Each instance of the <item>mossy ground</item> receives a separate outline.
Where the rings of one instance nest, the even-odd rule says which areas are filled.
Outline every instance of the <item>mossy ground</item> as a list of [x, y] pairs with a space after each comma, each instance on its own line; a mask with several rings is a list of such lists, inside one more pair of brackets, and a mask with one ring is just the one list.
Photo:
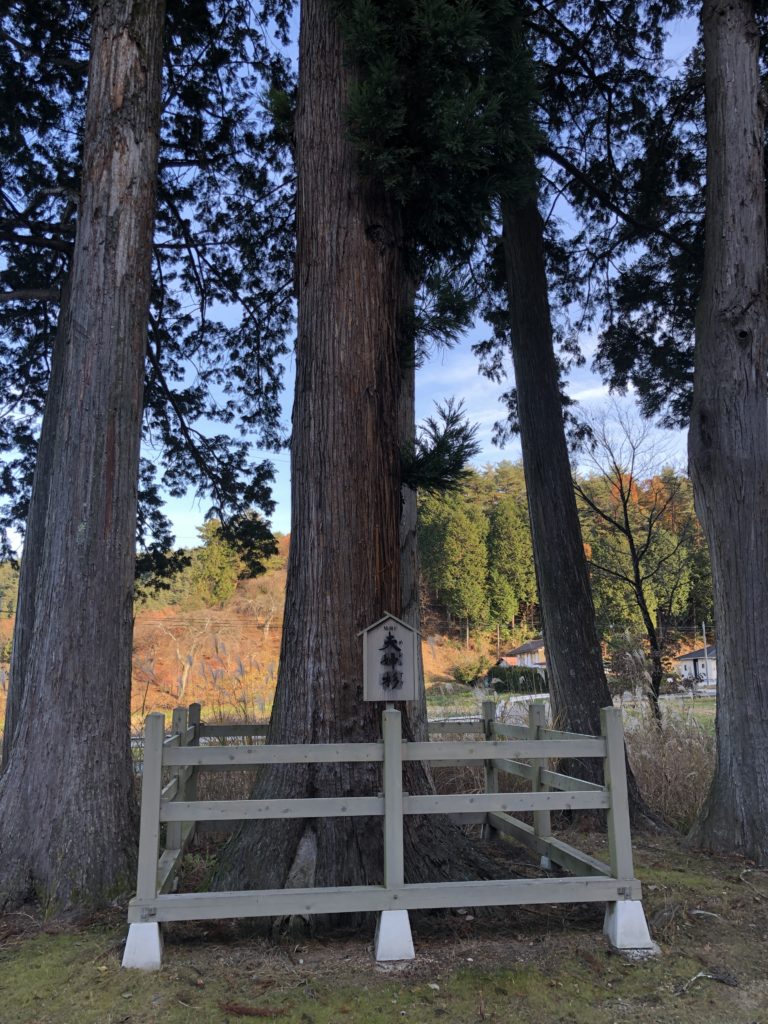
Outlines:
[[[0, 917], [0, 1023], [5, 1024], [215, 1024], [253, 1019], [273, 1019], [290, 1024], [425, 1022], [553, 1024], [768, 1024], [768, 873], [750, 869], [743, 861], [713, 858], [690, 851], [681, 842], [664, 837], [638, 835], [636, 845], [638, 872], [643, 881], [646, 911], [663, 956], [637, 965], [608, 952], [601, 930], [600, 906], [526, 908], [479, 916], [470, 912], [414, 920], [417, 960], [405, 965], [376, 965], [372, 959], [370, 930], [276, 943], [247, 936], [229, 923], [179, 924], [166, 928], [163, 971], [152, 975], [120, 969], [121, 946], [126, 930], [121, 913], [76, 926], [25, 915]], [[580, 835], [569, 838], [600, 856], [605, 837]]]

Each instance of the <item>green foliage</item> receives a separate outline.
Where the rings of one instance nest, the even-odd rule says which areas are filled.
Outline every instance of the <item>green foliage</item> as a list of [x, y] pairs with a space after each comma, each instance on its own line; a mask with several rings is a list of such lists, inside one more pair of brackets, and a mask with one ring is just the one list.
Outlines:
[[459, 683], [465, 685], [474, 685], [485, 676], [488, 669], [488, 658], [482, 656], [453, 665], [450, 670], [451, 676]]
[[234, 592], [238, 578], [243, 574], [245, 567], [235, 548], [225, 537], [220, 523], [216, 521], [209, 521], [197, 531], [204, 545], [194, 550], [189, 572], [191, 585], [194, 593], [204, 605], [210, 606], [224, 603]]
[[[210, 502], [210, 513], [225, 523], [255, 507], [270, 514], [271, 463], [253, 461], [253, 441], [265, 449], [280, 446], [280, 360], [292, 322], [293, 222], [293, 173], [284, 135], [253, 99], [261, 93], [292, 95], [293, 83], [286, 61], [269, 36], [285, 42], [290, 4], [277, 0], [168, 0], [157, 211], [153, 252], [153, 287], [145, 386], [144, 440], [148, 457], [142, 460], [136, 540], [144, 554], [140, 571], [163, 575], [169, 568], [163, 554], [173, 545], [168, 522], [162, 511], [163, 492], [178, 496], [190, 489]], [[0, 289], [10, 301], [0, 302], [0, 530], [23, 529], [34, 466], [38, 431], [45, 400], [60, 288], [67, 276], [77, 218], [91, 4], [53, 2], [13, 4], [3, 12], [0, 39], [0, 151], [3, 232], [0, 241]], [[273, 113], [280, 115], [286, 103], [272, 102]]]
[[277, 550], [275, 541], [260, 518], [254, 514], [247, 517], [244, 530], [240, 521], [235, 521], [234, 530], [216, 520], [210, 520], [197, 530], [203, 546], [187, 550], [167, 553], [165, 559], [175, 565], [175, 572], [159, 578], [152, 571], [138, 577], [136, 589], [136, 600], [144, 608], [158, 608], [173, 605], [188, 609], [224, 604], [234, 593], [238, 579], [263, 573]]
[[495, 666], [488, 670], [487, 680], [496, 693], [549, 693], [549, 688], [548, 676], [546, 670], [541, 670], [527, 666]]
[[516, 495], [501, 493], [489, 509], [488, 556], [488, 589], [490, 618], [492, 622], [507, 623], [517, 615], [523, 602], [529, 603], [535, 600], [536, 593], [532, 546], [527, 510]]
[[453, 490], [468, 473], [467, 462], [479, 452], [480, 444], [476, 441], [477, 426], [469, 424], [464, 414], [463, 403], [449, 399], [445, 405], [437, 405], [437, 418], [428, 417], [413, 443], [405, 446], [401, 456], [401, 484], [424, 493], [436, 493]]
[[16, 567], [10, 562], [0, 562], [0, 618], [10, 618], [15, 614], [16, 608], [19, 575]]
[[[349, 108], [349, 127], [365, 171], [378, 181], [403, 210], [406, 237], [424, 260], [471, 251], [489, 218], [489, 196], [520, 188], [521, 154], [530, 152], [538, 135], [530, 114], [535, 90], [532, 68], [523, 41], [520, 5], [504, 0], [469, 3], [463, 0], [336, 0], [344, 31], [346, 52], [357, 71]], [[504, 55], [494, 46], [493, 39], [504, 39]]]
[[467, 473], [457, 491], [448, 495], [420, 495], [418, 542], [423, 575], [427, 585], [451, 614], [469, 619], [475, 623], [508, 623], [524, 604], [533, 603], [536, 595], [532, 550], [523, 475], [520, 467], [502, 463], [481, 473], [473, 471]]

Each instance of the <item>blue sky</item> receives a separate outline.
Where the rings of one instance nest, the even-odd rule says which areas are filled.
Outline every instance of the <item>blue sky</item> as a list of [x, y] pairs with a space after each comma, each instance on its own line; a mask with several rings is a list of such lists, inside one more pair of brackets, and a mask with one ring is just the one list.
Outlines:
[[[473, 462], [478, 468], [503, 460], [518, 461], [521, 456], [519, 441], [515, 439], [505, 448], [494, 447], [491, 440], [494, 423], [505, 414], [499, 398], [510, 384], [495, 385], [479, 374], [471, 344], [486, 334], [481, 324], [452, 350], [436, 352], [418, 371], [416, 409], [418, 422], [434, 412], [434, 403], [452, 396], [463, 399], [469, 420], [477, 425], [481, 452]], [[572, 369], [567, 382], [568, 395], [577, 401], [586, 413], [607, 402], [609, 389], [590, 368], [596, 340], [587, 336], [581, 340], [587, 364]], [[198, 501], [191, 495], [181, 499], [168, 499], [167, 510], [174, 525], [178, 546], [192, 546], [198, 542], [197, 529], [202, 523], [207, 504]], [[288, 450], [277, 453], [260, 453], [273, 462], [276, 472], [273, 493], [276, 506], [272, 521], [273, 530], [287, 533], [290, 528], [290, 463]], [[689, 18], [674, 23], [666, 49], [666, 56], [673, 67], [683, 62], [696, 38], [696, 21]], [[677, 463], [685, 465], [686, 435], [684, 431], [660, 431], [665, 437], [665, 446]], [[285, 388], [283, 395], [283, 423], [287, 434], [290, 418], [294, 372], [293, 356], [286, 359]], [[629, 405], [633, 404], [632, 395], [619, 400]], [[567, 217], [564, 209], [559, 216]]]

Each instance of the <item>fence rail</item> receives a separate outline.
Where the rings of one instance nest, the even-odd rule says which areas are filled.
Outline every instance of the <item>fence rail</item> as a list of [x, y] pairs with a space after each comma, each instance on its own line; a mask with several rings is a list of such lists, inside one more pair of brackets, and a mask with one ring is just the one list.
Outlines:
[[[486, 701], [479, 722], [431, 722], [434, 734], [480, 732], [482, 739], [404, 742], [399, 711], [389, 708], [382, 714], [382, 740], [370, 743], [201, 745], [201, 741], [231, 737], [248, 740], [265, 735], [264, 725], [207, 725], [200, 720], [200, 705], [174, 711], [169, 736], [165, 737], [164, 716], [152, 713], [146, 720], [137, 893], [129, 906], [130, 929], [124, 965], [159, 967], [159, 922], [213, 918], [379, 911], [383, 914], [421, 908], [595, 901], [608, 903], [614, 925], [621, 902], [640, 908], [640, 884], [634, 875], [629, 824], [621, 711], [608, 707], [601, 712], [601, 737], [590, 737], [547, 729], [543, 704], [530, 706], [528, 726], [511, 726], [495, 721], [495, 703]], [[358, 816], [383, 818], [384, 870], [383, 885], [326, 888], [183, 894], [171, 893], [183, 853], [201, 822]], [[403, 816], [441, 814], [460, 822], [482, 823], [485, 835], [509, 835], [541, 856], [543, 867], [555, 864], [576, 876], [410, 885], [404, 881]], [[243, 769], [265, 764], [330, 764], [347, 762], [382, 763], [382, 795], [300, 799], [198, 800], [197, 787], [200, 772]], [[403, 763], [411, 761], [485, 765], [485, 794], [404, 794], [402, 777]], [[551, 811], [606, 810], [608, 819], [609, 863], [605, 863], [552, 836]], [[604, 786], [552, 770], [552, 759], [598, 758], [603, 760]], [[503, 773], [530, 781], [531, 792], [503, 792], [498, 779]], [[533, 825], [514, 817], [519, 812], [532, 812]], [[621, 946], [621, 929], [613, 928], [615, 944]], [[407, 952], [410, 929], [406, 939], [394, 944]], [[651, 943], [643, 917], [643, 942]]]

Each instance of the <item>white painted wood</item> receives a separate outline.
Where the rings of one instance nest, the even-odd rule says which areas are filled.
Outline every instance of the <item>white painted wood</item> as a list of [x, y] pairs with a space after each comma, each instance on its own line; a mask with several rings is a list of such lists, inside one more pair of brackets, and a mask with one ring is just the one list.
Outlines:
[[563, 791], [604, 791], [605, 787], [590, 782], [549, 770], [541, 769], [541, 781], [551, 788]]
[[160, 970], [162, 961], [162, 940], [159, 923], [135, 922], [130, 924], [122, 962], [122, 968], [136, 969], [148, 971]]
[[402, 727], [400, 711], [388, 709], [382, 713], [382, 732], [384, 748], [383, 782], [384, 794], [384, 883], [387, 888], [400, 888], [404, 881], [403, 809], [402, 758]]
[[658, 945], [651, 938], [641, 900], [624, 900], [607, 904], [603, 930], [612, 948], [623, 951], [644, 951], [648, 956], [660, 953]]
[[145, 722], [139, 845], [137, 879], [137, 897], [150, 898], [155, 895], [160, 836], [160, 811], [164, 730], [164, 716], [159, 713], [151, 713]]
[[264, 745], [216, 746], [197, 748], [166, 748], [164, 752], [164, 764], [169, 766], [182, 765], [233, 767], [239, 768], [262, 764], [299, 763], [376, 762], [383, 760], [383, 743], [378, 743]]
[[179, 790], [179, 781], [178, 777], [174, 777], [161, 789], [161, 800], [170, 802], [175, 798]]
[[[392, 615], [386, 615], [361, 632], [363, 637], [363, 664], [364, 700], [384, 702], [415, 700], [417, 687], [417, 633], [411, 626]], [[391, 656], [395, 661], [388, 665], [387, 658]], [[390, 682], [396, 678], [397, 682]]]
[[[494, 812], [489, 815], [498, 831], [510, 836], [525, 846], [575, 874], [587, 874], [611, 878], [611, 869], [609, 865], [585, 853], [570, 845], [551, 837], [546, 839], [536, 836], [532, 826], [507, 814]], [[625, 890], [628, 895], [640, 895], [640, 883], [634, 880]]]
[[[491, 741], [493, 737], [493, 727], [496, 715], [496, 702], [492, 700], [487, 700], [482, 702], [482, 720], [484, 737], [486, 741]], [[487, 794], [494, 794], [499, 792], [497, 759], [492, 758], [484, 762], [485, 776], [485, 790]], [[487, 816], [482, 831], [483, 838], [490, 839], [495, 838], [496, 832], [490, 820]]]
[[[546, 709], [540, 702], [529, 706], [529, 735], [532, 740], [540, 740], [546, 727]], [[534, 833], [540, 837], [545, 838], [551, 836], [551, 819], [549, 810], [536, 810], [533, 816]], [[541, 779], [541, 770], [549, 770], [549, 761], [544, 758], [533, 760], [534, 774], [532, 778], [532, 792], [537, 793], [548, 790], [546, 786]]]
[[625, 750], [622, 724], [621, 709], [610, 707], [601, 709], [601, 729], [606, 742], [606, 757], [604, 761], [604, 774], [605, 784], [610, 796], [609, 810], [607, 819], [610, 860], [614, 877], [618, 879], [629, 879], [634, 877], [634, 872], [626, 778]]
[[255, 736], [266, 736], [268, 730], [268, 726], [264, 724], [244, 724], [218, 725], [220, 724], [211, 725], [202, 723], [199, 729], [199, 736], [203, 737], [224, 738], [247, 738]]
[[314, 798], [294, 799], [174, 802], [163, 804], [159, 813], [162, 822], [305, 818], [375, 816], [384, 815], [384, 799], [380, 797], [351, 797], [347, 798]]
[[[194, 736], [189, 742], [189, 746], [199, 747], [201, 724], [201, 705], [197, 703], [191, 703], [188, 710], [188, 720], [189, 726], [194, 732]], [[189, 774], [187, 781], [186, 798], [190, 801], [197, 801], [198, 768], [190, 765], [186, 770]], [[195, 823], [190, 823], [190, 833], [187, 841], [191, 842], [195, 834], [196, 828]]]
[[543, 729], [541, 738], [545, 740], [558, 740], [562, 741], [583, 738], [583, 734], [576, 733], [551, 729]]
[[576, 793], [542, 792], [536, 793], [465, 794], [405, 796], [404, 801], [404, 814], [436, 814], [455, 813], [463, 811], [502, 811], [511, 812], [553, 810], [604, 809], [608, 807], [608, 794], [597, 792]]
[[[172, 734], [178, 735], [180, 747], [187, 747], [187, 709], [179, 707], [173, 710], [171, 725]], [[182, 845], [182, 824], [179, 820], [168, 824], [166, 832], [166, 849], [180, 850]], [[161, 793], [161, 799], [166, 800], [178, 799], [180, 801], [186, 801], [186, 773], [182, 776], [181, 771], [178, 767], [173, 770], [174, 780], [176, 784], [176, 790], [172, 797]], [[192, 729], [190, 739], [194, 739], [194, 729]]]
[[129, 905], [129, 921], [155, 920], [159, 922], [228, 918], [303, 915], [407, 909], [423, 909], [581, 902], [614, 902], [631, 890], [610, 878], [582, 876], [573, 878], [520, 879], [501, 881], [407, 884], [398, 890], [389, 890], [382, 886], [346, 887], [179, 894], [160, 895], [151, 900], [133, 899]]
[[448, 741], [409, 742], [404, 744], [403, 761], [417, 760], [430, 761], [444, 759], [465, 759], [469, 761], [481, 761], [490, 757], [518, 759], [539, 758], [606, 757], [605, 740], [599, 737], [582, 737], [578, 740], [553, 741], [509, 740], [503, 741], [468, 741], [464, 742]]
[[495, 759], [493, 763], [497, 769], [511, 775], [531, 780], [533, 779], [536, 773], [537, 769], [533, 766], [523, 762], [515, 761], [508, 759]]
[[509, 724], [495, 721], [493, 725], [492, 732], [493, 736], [499, 736], [505, 738], [520, 739], [524, 739], [528, 737], [528, 730], [527, 726]]
[[[445, 721], [430, 721], [428, 730], [430, 735], [451, 734], [483, 734], [483, 723], [476, 720], [465, 722], [459, 722], [452, 720]], [[486, 702], [494, 704], [495, 708], [495, 702]]]
[[385, 962], [411, 960], [415, 958], [411, 929], [407, 910], [390, 910], [381, 912], [377, 923], [374, 944], [375, 958], [377, 962]]

